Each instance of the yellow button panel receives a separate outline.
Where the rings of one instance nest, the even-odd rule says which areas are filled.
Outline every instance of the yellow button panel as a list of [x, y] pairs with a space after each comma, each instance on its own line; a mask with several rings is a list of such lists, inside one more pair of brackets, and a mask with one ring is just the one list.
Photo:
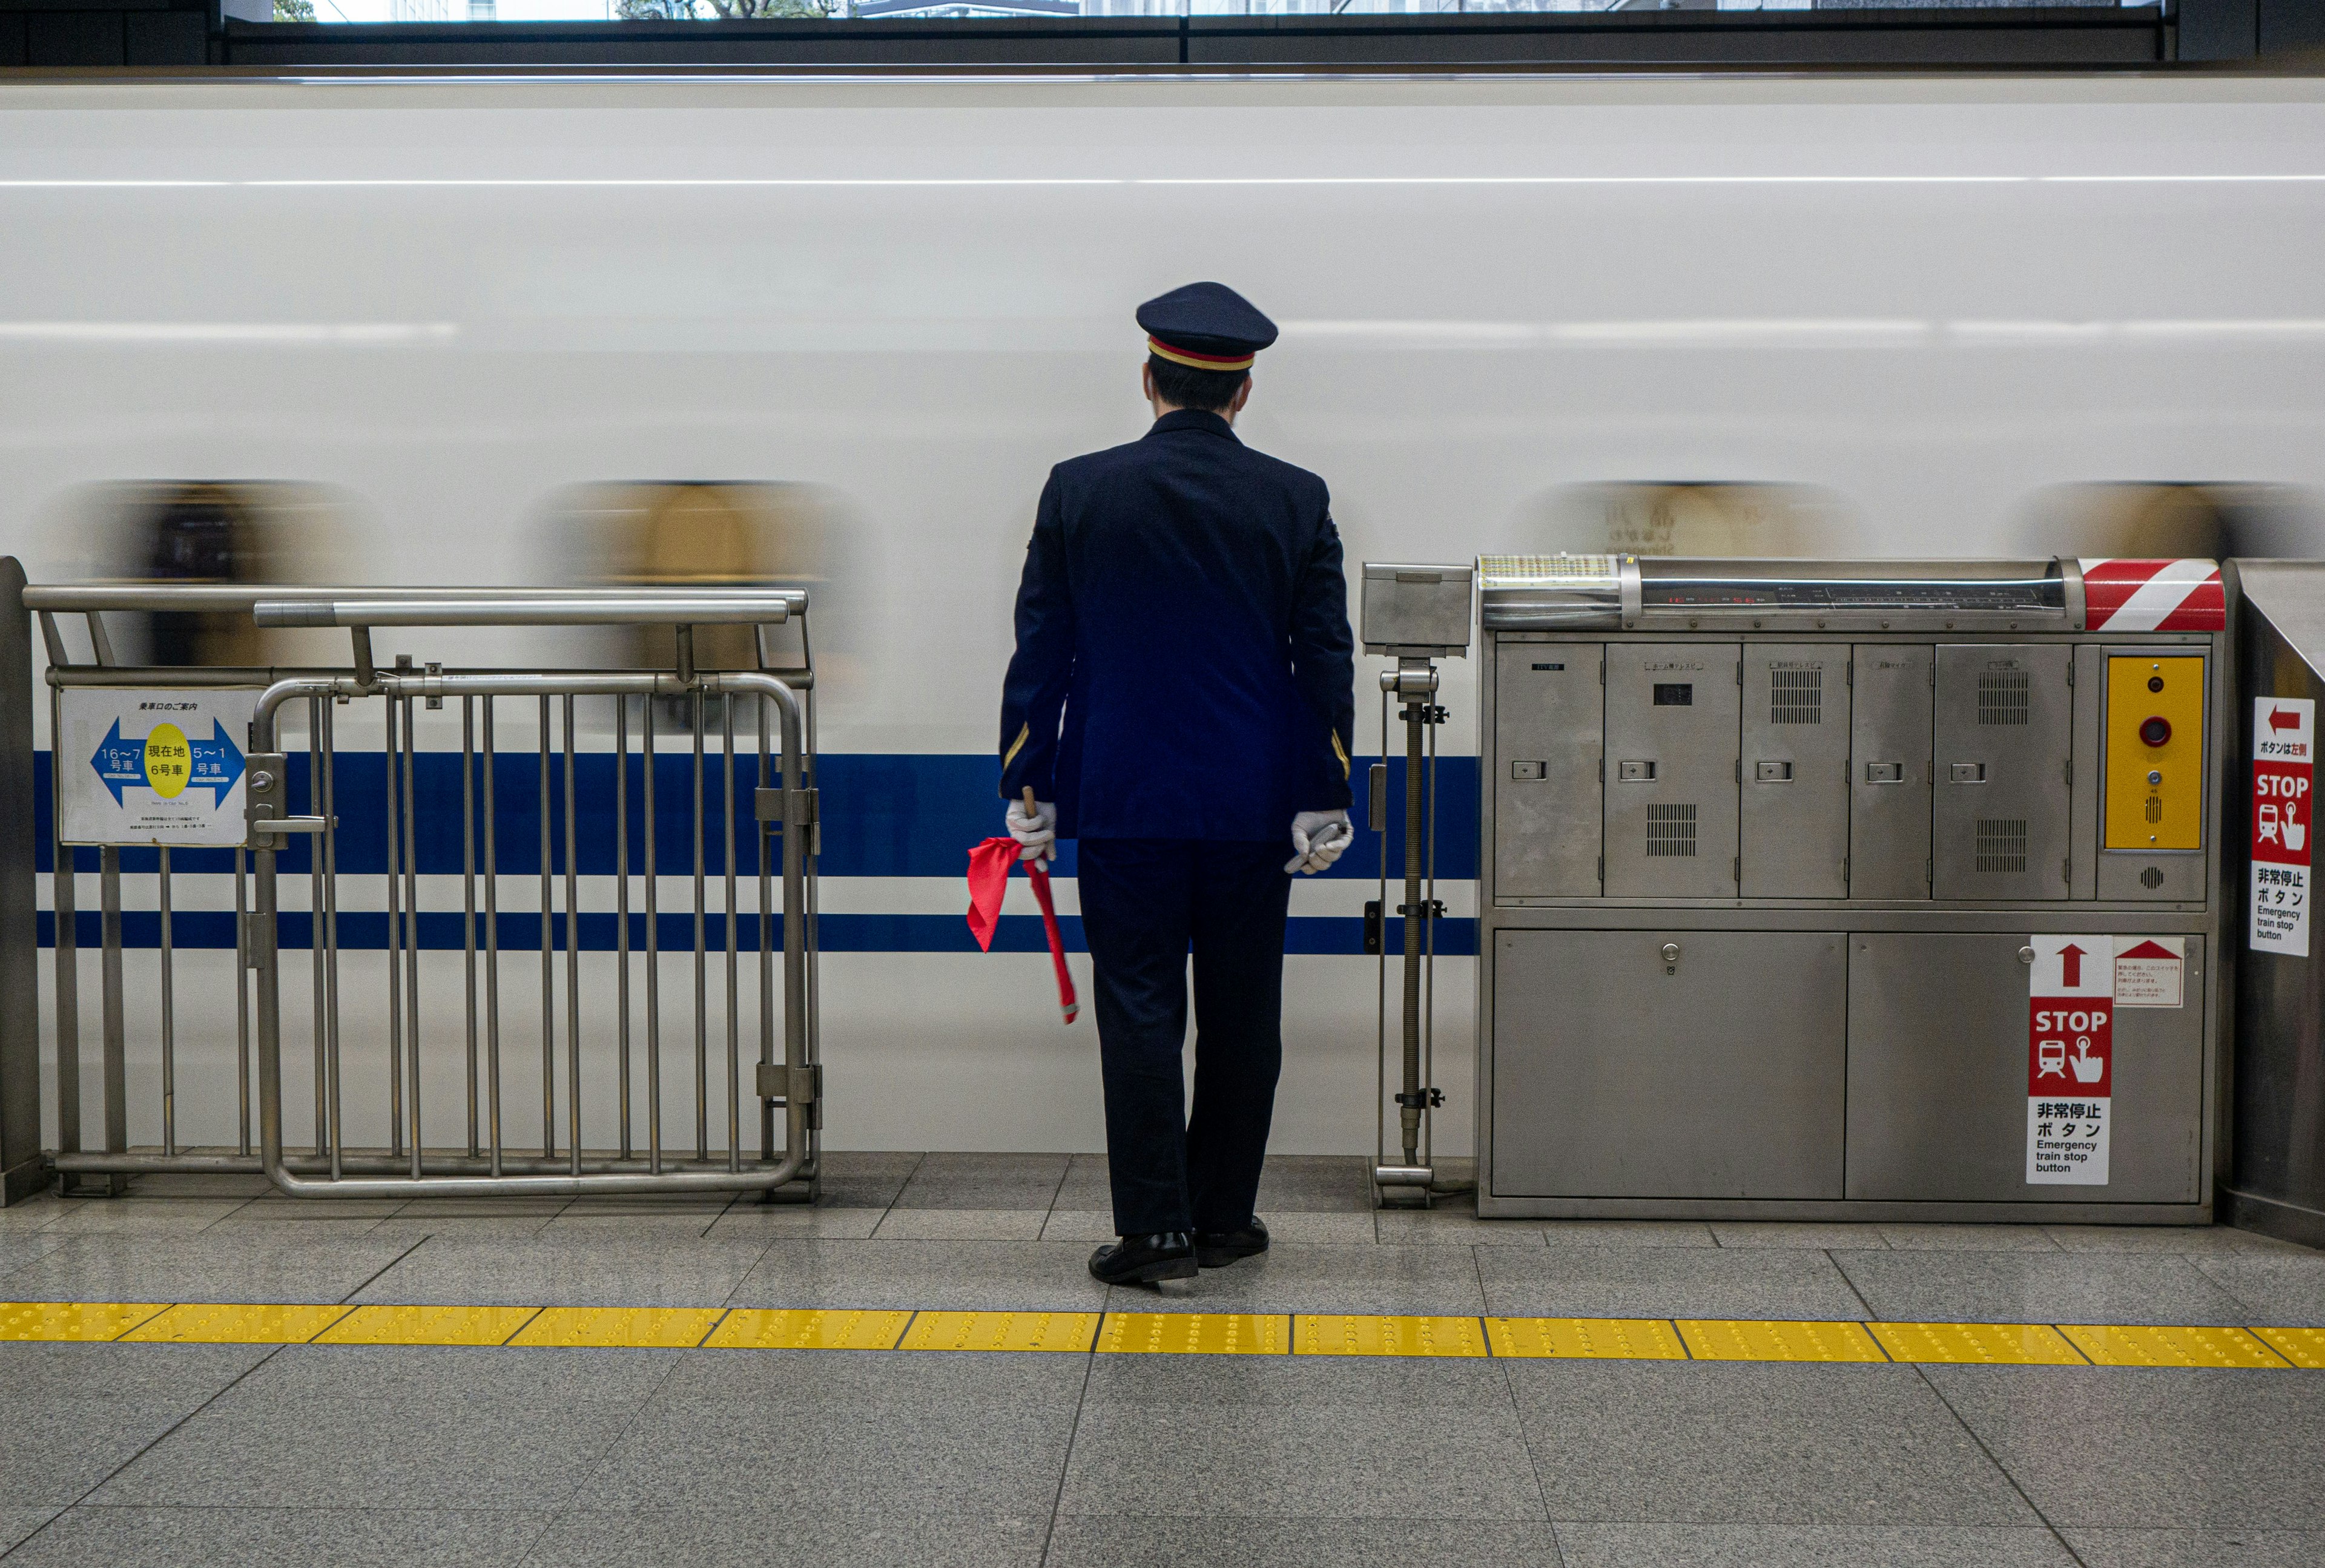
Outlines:
[[2110, 654], [2107, 658], [2105, 807], [2105, 849], [2121, 850], [2191, 850], [2201, 848], [2205, 659], [2200, 655], [2155, 656]]

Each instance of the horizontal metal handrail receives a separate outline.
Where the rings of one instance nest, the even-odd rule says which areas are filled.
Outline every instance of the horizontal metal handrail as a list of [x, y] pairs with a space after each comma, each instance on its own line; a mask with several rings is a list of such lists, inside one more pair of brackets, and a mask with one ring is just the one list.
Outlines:
[[246, 612], [263, 601], [302, 602], [368, 600], [434, 601], [491, 598], [514, 605], [551, 600], [585, 601], [641, 598], [780, 598], [803, 608], [807, 595], [801, 589], [733, 584], [695, 589], [633, 585], [554, 588], [388, 586], [132, 581], [97, 580], [27, 586], [23, 597], [27, 610], [62, 613], [148, 610]]
[[264, 599], [252, 606], [253, 621], [260, 627], [492, 626], [782, 624], [806, 604], [805, 593], [793, 591], [760, 594], [660, 592], [517, 599], [489, 596], [456, 598], [405, 598]]

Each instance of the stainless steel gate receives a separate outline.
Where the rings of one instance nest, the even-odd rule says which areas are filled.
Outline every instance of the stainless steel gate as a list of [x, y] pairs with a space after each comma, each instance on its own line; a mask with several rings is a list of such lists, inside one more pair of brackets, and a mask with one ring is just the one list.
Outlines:
[[[54, 835], [54, 1168], [69, 1182], [153, 1172], [263, 1171], [281, 1191], [300, 1197], [729, 1191], [811, 1194], [820, 1118], [816, 1021], [814, 682], [804, 593], [790, 589], [431, 589], [75, 584], [25, 589], [48, 650], [54, 784], [67, 778], [68, 704], [124, 693], [240, 693], [251, 714], [238, 778], [215, 769], [220, 803], [237, 781], [243, 806], [231, 855], [235, 1109], [232, 1137], [203, 1137], [181, 1117], [181, 927], [171, 842], [153, 841], [159, 1143], [132, 1147], [123, 884], [146, 854], [125, 838], [97, 845], [103, 1095], [101, 1146], [83, 1147], [76, 858], [60, 790]], [[114, 658], [107, 614], [246, 614], [258, 628], [341, 627], [353, 656], [344, 667], [220, 669], [124, 665]], [[537, 645], [544, 627], [673, 627], [671, 669], [555, 667], [539, 657], [488, 667], [373, 659], [377, 631]], [[759, 669], [696, 669], [694, 627], [754, 626]], [[384, 1137], [359, 1143], [350, 1130], [349, 1081], [358, 1070], [384, 1081]], [[461, 1111], [450, 1130], [425, 1111], [423, 1092], [457, 1056]], [[538, 1034], [540, 1135], [509, 1080]], [[349, 974], [352, 923], [380, 934], [356, 945], [384, 960], [384, 997]], [[369, 756], [347, 747], [377, 714], [377, 816], [370, 821]], [[75, 659], [60, 617], [85, 617], [91, 657]], [[311, 1126], [292, 1082], [291, 1063], [312, 1072]], [[690, 874], [692, 900], [672, 911], [660, 884]], [[429, 905], [458, 866], [459, 911]], [[360, 873], [342, 867], [351, 831], [370, 856]], [[355, 884], [381, 895], [376, 911], [347, 906]], [[746, 1151], [746, 1101], [756, 1099], [757, 1147]], [[664, 993], [690, 980], [681, 1019]], [[285, 889], [305, 894], [304, 923]]]

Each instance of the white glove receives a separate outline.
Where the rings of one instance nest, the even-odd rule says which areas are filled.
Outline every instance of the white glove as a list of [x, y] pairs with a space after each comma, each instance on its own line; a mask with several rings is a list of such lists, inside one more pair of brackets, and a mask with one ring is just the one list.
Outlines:
[[1329, 868], [1353, 841], [1353, 829], [1347, 811], [1297, 812], [1290, 834], [1297, 852], [1285, 868], [1286, 873], [1315, 874]]
[[1020, 803], [1010, 803], [1005, 815], [1005, 825], [1010, 835], [1021, 847], [1020, 861], [1050, 861], [1055, 858], [1057, 809], [1055, 803], [1036, 802], [1034, 816], [1027, 817]]

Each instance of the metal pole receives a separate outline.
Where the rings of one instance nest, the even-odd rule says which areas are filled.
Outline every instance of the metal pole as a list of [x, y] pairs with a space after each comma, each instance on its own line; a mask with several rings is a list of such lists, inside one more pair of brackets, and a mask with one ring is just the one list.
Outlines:
[[79, 1152], [82, 1146], [78, 970], [77, 876], [74, 849], [63, 838], [60, 780], [64, 741], [60, 692], [51, 689], [51, 795], [60, 808], [52, 812], [52, 901], [55, 933], [54, 969], [57, 1021], [59, 1146], [60, 1152]]
[[[759, 895], [759, 927], [760, 990], [759, 1007], [760, 1063], [771, 1065], [774, 1061], [775, 1004], [773, 952], [774, 917], [773, 887], [773, 866], [766, 832], [763, 827], [753, 835]], [[769, 700], [763, 694], [757, 700], [757, 769], [755, 777], [755, 788], [773, 788]], [[760, 1155], [763, 1162], [773, 1160], [773, 1101], [764, 1097], [761, 1101]]]
[[384, 826], [387, 840], [386, 873], [388, 1031], [390, 1077], [390, 1153], [403, 1155], [403, 1075], [399, 867], [400, 847], [397, 795], [399, 747], [397, 702], [391, 698], [384, 703]]
[[416, 1180], [422, 1174], [424, 1139], [422, 1135], [421, 1025], [419, 983], [420, 956], [416, 837], [416, 713], [409, 698], [403, 698], [403, 859], [405, 882], [404, 923], [407, 948], [405, 965], [406, 1020], [409, 1059], [408, 1081], [408, 1112], [412, 1174]]
[[156, 849], [159, 940], [159, 987], [161, 1066], [162, 1084], [162, 1145], [165, 1156], [176, 1155], [174, 1090], [175, 1081], [174, 977], [173, 925], [171, 850], [166, 845]]
[[555, 1016], [553, 937], [553, 863], [551, 755], [552, 739], [551, 698], [544, 694], [539, 698], [538, 729], [538, 783], [540, 883], [541, 1015], [542, 1065], [542, 1153], [545, 1159], [555, 1155]]
[[[240, 846], [234, 849], [235, 909], [236, 930], [235, 987], [236, 992], [238, 1152], [245, 1156], [252, 1152], [252, 1106], [250, 1090], [252, 1048], [248, 987], [248, 900], [246, 853]], [[321, 1055], [322, 979], [320, 970], [321, 946], [319, 937], [310, 941], [316, 955], [316, 1072], [315, 1082], [319, 1155], [322, 1152], [320, 1138], [323, 1125], [323, 1079]], [[312, 918], [320, 932], [320, 912]]]
[[655, 755], [656, 699], [649, 694], [643, 706], [644, 860], [646, 949], [646, 1002], [649, 1168], [652, 1174], [662, 1171], [662, 1137], [659, 983], [659, 951]]
[[629, 916], [630, 868], [628, 840], [628, 698], [614, 697], [616, 717], [615, 758], [616, 949], [616, 997], [619, 1152], [625, 1161], [632, 1156], [631, 966]]
[[569, 695], [562, 700], [565, 830], [565, 947], [567, 961], [568, 1130], [572, 1174], [581, 1174], [581, 1118], [579, 977], [579, 914], [578, 898], [577, 753], [575, 728], [575, 698]]
[[118, 1154], [127, 1146], [122, 919], [119, 848], [107, 846], [99, 849], [102, 948], [101, 962], [105, 1151]]
[[704, 772], [704, 706], [702, 693], [698, 690], [692, 693], [690, 710], [693, 748], [693, 789], [691, 820], [693, 858], [693, 908], [695, 1102], [697, 1116], [697, 1159], [708, 1158], [708, 1022], [707, 913]]
[[336, 700], [320, 701], [323, 758], [321, 813], [324, 819], [322, 840], [324, 905], [322, 935], [326, 954], [326, 1013], [324, 1031], [327, 1056], [329, 1156], [333, 1179], [341, 1175], [345, 1154], [345, 1140], [340, 1021], [338, 914], [337, 870], [336, 766]]
[[1403, 942], [1403, 1076], [1404, 1098], [1399, 1110], [1404, 1163], [1409, 1168], [1417, 1163], [1421, 1113], [1417, 1099], [1422, 1090], [1420, 1045], [1421, 982], [1420, 956], [1427, 913], [1421, 904], [1423, 842], [1422, 792], [1424, 709], [1431, 693], [1402, 691], [1406, 728], [1406, 780], [1404, 793], [1404, 856]]
[[727, 1141], [729, 1170], [739, 1170], [741, 1166], [739, 1007], [737, 934], [737, 867], [735, 842], [736, 822], [734, 695], [721, 694], [723, 751], [722, 758], [724, 860], [726, 991], [726, 1037], [727, 1062]]
[[486, 1001], [487, 1130], [492, 1175], [503, 1174], [502, 1080], [500, 1053], [499, 930], [497, 899], [496, 794], [495, 771], [494, 700], [488, 696], [482, 700], [482, 773], [485, 804], [483, 825], [486, 901]]
[[477, 1077], [478, 1066], [478, 988], [476, 890], [475, 698], [461, 699], [462, 749], [461, 779], [462, 803], [463, 942], [465, 985], [465, 1090], [468, 1155], [474, 1159], [479, 1153], [479, 1109]]
[[[307, 849], [310, 865], [310, 946], [312, 978], [312, 1025], [314, 1129], [318, 1158], [326, 1154], [328, 1121], [326, 1040], [329, 988], [326, 974], [327, 957], [324, 938], [324, 866], [321, 846], [310, 841]], [[323, 798], [324, 755], [324, 712], [331, 705], [328, 698], [314, 697], [308, 703], [310, 777], [308, 793], [310, 812], [329, 817]], [[250, 1043], [247, 994], [250, 979], [246, 932], [238, 929], [236, 983], [242, 1077], [248, 1080]], [[245, 850], [236, 849], [236, 902], [238, 919], [247, 901]], [[249, 1105], [246, 1085], [242, 1099], [241, 1149], [247, 1154], [250, 1146]]]

